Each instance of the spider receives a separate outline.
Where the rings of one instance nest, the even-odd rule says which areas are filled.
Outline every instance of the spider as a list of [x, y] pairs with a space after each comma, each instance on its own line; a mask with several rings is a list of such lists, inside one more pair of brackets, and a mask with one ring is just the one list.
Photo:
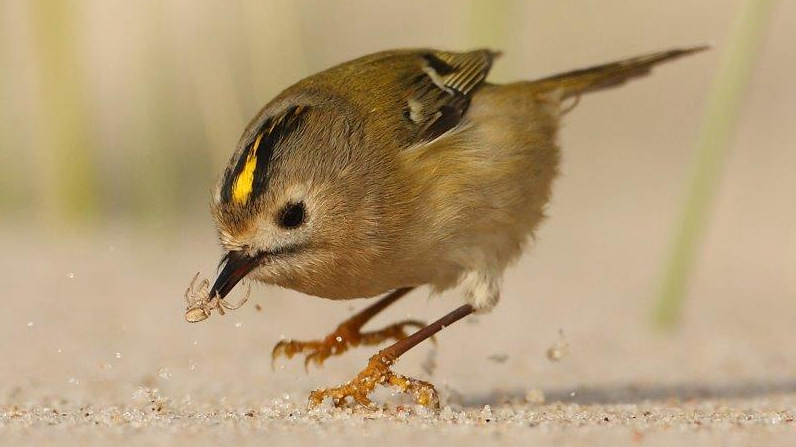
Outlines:
[[209, 280], [205, 278], [200, 283], [198, 289], [195, 289], [196, 281], [200, 275], [198, 271], [185, 292], [184, 296], [188, 305], [186, 309], [185, 317], [188, 322], [193, 323], [202, 321], [206, 319], [210, 316], [213, 309], [217, 309], [220, 315], [225, 315], [225, 310], [235, 310], [241, 307], [249, 299], [251, 288], [250, 283], [245, 296], [235, 305], [230, 304], [223, 299], [216, 293], [212, 298], [209, 294]]

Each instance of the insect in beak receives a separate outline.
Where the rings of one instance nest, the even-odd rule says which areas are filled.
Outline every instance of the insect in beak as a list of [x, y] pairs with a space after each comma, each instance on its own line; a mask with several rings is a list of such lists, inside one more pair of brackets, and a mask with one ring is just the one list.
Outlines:
[[185, 316], [186, 320], [192, 323], [205, 320], [210, 316], [213, 309], [217, 309], [220, 314], [225, 314], [224, 309], [235, 310], [242, 306], [248, 299], [250, 291], [250, 286], [243, 300], [236, 304], [229, 304], [223, 298], [253, 269], [260, 263], [261, 256], [252, 257], [238, 252], [229, 252], [222, 260], [223, 266], [213, 286], [209, 289], [209, 282], [206, 278], [201, 282], [198, 289], [194, 288], [199, 274], [194, 277], [185, 293], [185, 298], [188, 305]]

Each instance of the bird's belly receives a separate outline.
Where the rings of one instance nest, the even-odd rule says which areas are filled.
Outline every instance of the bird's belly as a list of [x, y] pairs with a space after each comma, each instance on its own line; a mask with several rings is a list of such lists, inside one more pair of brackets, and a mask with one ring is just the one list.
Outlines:
[[343, 300], [374, 297], [402, 287], [410, 287], [420, 285], [427, 281], [419, 281], [415, 278], [408, 277], [404, 278], [394, 275], [380, 275], [376, 266], [372, 269], [364, 270], [361, 266], [354, 268], [341, 267], [334, 276], [326, 276], [322, 278], [294, 278], [288, 281], [280, 281], [277, 285], [309, 295], [332, 300]]
[[[488, 86], [477, 95], [468, 113], [469, 125], [460, 133], [438, 142], [421, 154], [406, 154], [406, 161], [416, 173], [412, 178], [422, 178], [427, 185], [422, 203], [426, 210], [433, 210], [431, 223], [427, 225], [430, 233], [417, 245], [434, 247], [420, 257], [423, 268], [429, 268], [425, 261], [450, 264], [458, 268], [456, 279], [464, 271], [481, 271], [498, 277], [507, 264], [518, 257], [525, 243], [544, 218], [544, 209], [550, 198], [552, 183], [558, 172], [559, 152], [555, 139], [558, 122], [558, 104], [538, 102], [520, 84], [507, 86]], [[438, 289], [448, 288], [452, 284], [450, 269], [438, 269], [438, 276], [430, 281]]]

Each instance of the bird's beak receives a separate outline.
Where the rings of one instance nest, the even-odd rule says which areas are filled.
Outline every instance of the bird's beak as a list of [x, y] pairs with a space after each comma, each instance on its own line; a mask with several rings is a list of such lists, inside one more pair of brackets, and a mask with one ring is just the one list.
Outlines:
[[241, 280], [260, 263], [262, 257], [256, 256], [249, 256], [240, 251], [230, 251], [222, 260], [223, 266], [210, 291], [210, 297], [218, 296], [223, 299], [234, 287], [237, 283]]

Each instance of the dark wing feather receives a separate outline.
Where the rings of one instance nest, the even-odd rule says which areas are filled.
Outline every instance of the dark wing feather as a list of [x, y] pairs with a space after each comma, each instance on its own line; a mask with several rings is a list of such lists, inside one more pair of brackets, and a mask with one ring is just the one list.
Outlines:
[[420, 53], [420, 72], [411, 78], [407, 91], [404, 116], [415, 128], [420, 142], [427, 142], [435, 139], [458, 125], [470, 104], [471, 95], [487, 76], [493, 61], [500, 54], [487, 50], [477, 50], [471, 52], [461, 53], [430, 51]]

